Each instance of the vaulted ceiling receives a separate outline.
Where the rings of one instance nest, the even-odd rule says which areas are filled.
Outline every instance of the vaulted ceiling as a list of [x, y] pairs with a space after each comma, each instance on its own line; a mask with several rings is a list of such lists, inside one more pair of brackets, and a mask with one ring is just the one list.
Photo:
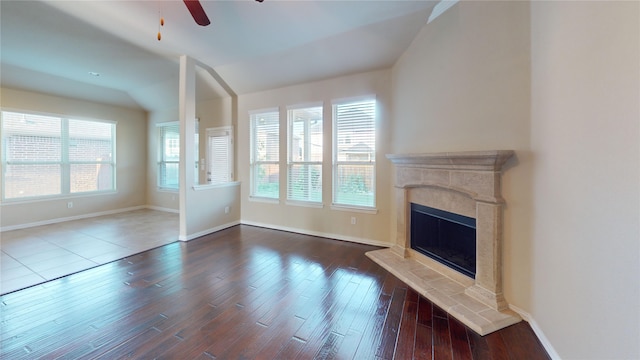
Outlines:
[[[149, 110], [165, 109], [177, 106], [179, 55], [189, 55], [199, 63], [196, 94], [199, 100], [253, 92], [392, 66], [426, 23], [436, 1], [347, 1], [307, 0], [289, 1], [267, 0], [261, 3], [252, 0], [200, 1], [212, 23], [205, 27], [196, 25], [182, 0], [146, 1], [49, 1], [1, 0], [0, 4], [1, 86]], [[164, 26], [158, 25], [161, 17], [165, 20]], [[158, 30], [163, 40], [157, 41]]]

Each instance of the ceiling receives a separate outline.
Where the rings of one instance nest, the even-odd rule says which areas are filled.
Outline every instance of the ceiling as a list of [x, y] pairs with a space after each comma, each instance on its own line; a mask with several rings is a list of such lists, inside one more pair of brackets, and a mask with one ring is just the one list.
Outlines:
[[[51, 1], [1, 0], [0, 5], [0, 80], [3, 87], [22, 89], [152, 111], [177, 107], [178, 99], [179, 55], [188, 55], [198, 62], [196, 97], [201, 100], [254, 92], [392, 66], [426, 23], [436, 1], [357, 1], [300, 0], [294, 1], [265, 0], [261, 3], [252, 0], [200, 1], [212, 23], [206, 27], [196, 25], [182, 0], [115, 1], [111, 0], [77, 1]], [[165, 19], [164, 27], [159, 25], [160, 16]], [[157, 40], [157, 31], [162, 32], [162, 41]]]

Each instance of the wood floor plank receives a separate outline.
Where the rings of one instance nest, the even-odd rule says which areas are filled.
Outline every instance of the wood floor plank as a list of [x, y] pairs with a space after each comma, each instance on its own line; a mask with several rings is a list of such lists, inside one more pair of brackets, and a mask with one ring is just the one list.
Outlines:
[[339, 359], [356, 359], [355, 355], [362, 338], [362, 333], [354, 330], [350, 329], [345, 334], [342, 342], [338, 348], [334, 357], [334, 358]]
[[373, 297], [377, 296], [377, 292], [374, 286], [374, 281], [366, 279], [360, 282], [355, 289], [352, 297], [340, 316], [334, 319], [332, 331], [338, 334], [344, 335], [348, 332], [356, 318], [362, 315], [366, 310], [362, 309], [371, 301]]
[[[394, 289], [397, 289], [406, 291], [406, 287], [403, 287], [401, 282], [394, 276], [389, 273], [384, 273], [380, 281], [378, 296], [367, 311], [371, 316], [356, 319], [352, 325], [351, 329], [355, 330], [364, 329], [361, 340], [355, 355], [353, 359], [374, 359], [379, 351], [385, 336], [389, 335], [389, 333], [383, 334], [388, 315]], [[393, 340], [388, 339], [385, 341], [394, 343], [398, 333], [392, 333]]]
[[487, 342], [486, 337], [481, 336], [475, 332], [469, 329], [465, 329], [467, 330], [467, 335], [472, 354], [472, 358], [475, 360], [487, 360], [492, 358], [490, 352]]
[[525, 323], [521, 322], [503, 329], [500, 333], [503, 339], [505, 344], [508, 344], [508, 351], [512, 359], [517, 359], [525, 357], [531, 360], [548, 360], [549, 358], [541, 344], [534, 334], [531, 328]]
[[472, 358], [471, 348], [470, 347], [466, 329], [465, 329], [464, 325], [457, 320], [449, 316], [449, 324], [450, 334], [452, 346], [452, 356], [454, 360], [471, 360]]
[[404, 302], [407, 290], [404, 288], [396, 288], [393, 293], [382, 331], [382, 340], [380, 345], [376, 354], [377, 357], [383, 359], [392, 359], [393, 357], [398, 337], [398, 333], [404, 307]]
[[416, 325], [415, 344], [414, 350], [412, 358], [416, 360], [429, 360], [433, 359], [433, 329], [419, 323]]
[[[344, 335], [338, 334], [334, 332], [331, 332], [315, 355], [314, 354], [313, 359], [322, 360], [335, 359], [339, 348], [344, 340]], [[308, 357], [301, 357], [304, 358], [310, 358]]]
[[[303, 324], [304, 320], [296, 316], [294, 316], [289, 318], [285, 326], [274, 329], [272, 336], [269, 341], [261, 344], [262, 346], [255, 352], [247, 352], [243, 354], [245, 358], [254, 359], [277, 359], [277, 355], [280, 354], [282, 349], [286, 347], [299, 327]], [[298, 341], [300, 346], [304, 341]]]
[[272, 288], [270, 292], [269, 288], [260, 298], [256, 298], [256, 304], [248, 304], [239, 308], [237, 315], [231, 317], [225, 322], [221, 324], [211, 331], [207, 331], [207, 327], [203, 327], [200, 331], [207, 332], [210, 337], [220, 339], [209, 346], [206, 351], [215, 356], [223, 352], [229, 347], [233, 345], [240, 338], [245, 335], [248, 329], [254, 326], [258, 319], [267, 311], [269, 306], [273, 303], [275, 299], [287, 294], [285, 292], [290, 290], [285, 288], [279, 289]]
[[433, 360], [450, 360], [453, 358], [451, 338], [450, 336], [449, 323], [447, 314], [441, 309], [434, 305], [433, 310]]
[[409, 359], [413, 358], [416, 339], [417, 314], [418, 302], [418, 295], [413, 289], [408, 289], [402, 315], [394, 357], [398, 359]]
[[489, 355], [490, 359], [511, 359], [508, 352], [507, 346], [504, 342], [503, 338], [499, 332], [495, 332], [484, 336], [489, 350]]
[[[323, 313], [321, 322], [316, 324], [312, 321], [315, 319], [308, 319], [300, 330], [296, 333], [296, 337], [307, 340], [302, 352], [308, 357], [313, 357], [320, 347], [334, 334], [344, 336], [341, 334], [337, 334], [331, 329], [335, 327], [336, 322], [340, 319], [345, 309], [350, 302], [359, 284], [350, 281], [351, 277], [344, 277], [343, 281], [345, 284], [343, 289], [335, 294], [335, 298], [331, 299], [331, 305], [323, 308]], [[311, 321], [311, 327], [307, 328], [304, 326]], [[311, 330], [311, 332], [306, 332], [303, 330]]]
[[69, 359], [157, 358], [162, 359], [310, 359], [508, 359], [549, 359], [528, 325], [524, 323], [481, 337], [456, 321], [364, 255], [376, 247], [243, 225], [234, 227], [185, 243], [174, 243], [95, 268], [0, 297], [0, 359], [52, 358]]

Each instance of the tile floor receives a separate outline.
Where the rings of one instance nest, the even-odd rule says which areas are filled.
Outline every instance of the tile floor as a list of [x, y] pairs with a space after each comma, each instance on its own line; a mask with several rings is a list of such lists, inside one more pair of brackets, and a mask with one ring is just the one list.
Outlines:
[[0, 294], [4, 294], [106, 263], [176, 241], [179, 233], [179, 219], [178, 214], [145, 209], [116, 214], [4, 232], [0, 233]]

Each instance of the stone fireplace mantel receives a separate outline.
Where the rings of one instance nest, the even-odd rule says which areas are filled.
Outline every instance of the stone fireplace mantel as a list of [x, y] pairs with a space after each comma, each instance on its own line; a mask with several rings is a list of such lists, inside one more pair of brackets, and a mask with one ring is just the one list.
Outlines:
[[[397, 217], [397, 229], [395, 242], [392, 247], [367, 253], [369, 257], [454, 317], [481, 335], [487, 334], [513, 324], [522, 320], [509, 309], [502, 292], [502, 209], [504, 201], [501, 192], [501, 175], [503, 166], [515, 153], [509, 150], [491, 151], [434, 153], [425, 154], [387, 155], [395, 166], [395, 178]], [[410, 203], [415, 203], [475, 218], [476, 222], [476, 275], [474, 279], [457, 272], [411, 249], [410, 242]]]

